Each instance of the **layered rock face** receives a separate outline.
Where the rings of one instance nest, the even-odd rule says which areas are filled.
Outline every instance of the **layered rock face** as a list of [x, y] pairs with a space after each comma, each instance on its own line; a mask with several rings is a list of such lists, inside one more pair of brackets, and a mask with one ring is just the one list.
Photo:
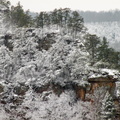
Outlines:
[[92, 75], [88, 78], [88, 82], [92, 84], [91, 85], [90, 91], [93, 92], [94, 92], [94, 91], [97, 87], [101, 87], [102, 86], [107, 87], [110, 94], [114, 97], [115, 93], [116, 86], [116, 82], [117, 82], [119, 78], [118, 79], [119, 73], [117, 70], [104, 69], [102, 69], [97, 72], [96, 70], [96, 73]]
[[[104, 89], [103, 90], [102, 93], [97, 93], [99, 97], [103, 95], [103, 96], [106, 96], [106, 92], [107, 94], [111, 94], [109, 95], [113, 98], [113, 102], [116, 107], [116, 114], [114, 115], [115, 117], [111, 119], [114, 120], [114, 119], [119, 120], [120, 118], [120, 99], [118, 96], [117, 98], [116, 92], [117, 88], [116, 90], [116, 84], [119, 79], [119, 71], [115, 70], [105, 69], [101, 69], [98, 71], [94, 71], [94, 74], [90, 75], [88, 79], [88, 81], [91, 85], [90, 86], [90, 90], [87, 92], [92, 95], [93, 94], [100, 88]], [[89, 98], [86, 98], [86, 100], [89, 100], [93, 102], [93, 99]], [[106, 97], [103, 97], [103, 98], [104, 99]]]

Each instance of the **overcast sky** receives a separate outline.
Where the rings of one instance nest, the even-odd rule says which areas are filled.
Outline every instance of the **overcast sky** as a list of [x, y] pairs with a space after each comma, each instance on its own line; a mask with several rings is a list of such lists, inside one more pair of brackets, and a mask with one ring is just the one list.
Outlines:
[[19, 1], [20, 1], [21, 4], [25, 10], [26, 10], [30, 9], [28, 10], [36, 12], [45, 11], [50, 11], [55, 9], [56, 8], [71, 8], [73, 10], [80, 10], [87, 11], [85, 10], [98, 11], [103, 11], [103, 10], [105, 11], [117, 9], [120, 9], [120, 0], [14, 0], [10, 0], [10, 1], [12, 5], [16, 5], [18, 2]]

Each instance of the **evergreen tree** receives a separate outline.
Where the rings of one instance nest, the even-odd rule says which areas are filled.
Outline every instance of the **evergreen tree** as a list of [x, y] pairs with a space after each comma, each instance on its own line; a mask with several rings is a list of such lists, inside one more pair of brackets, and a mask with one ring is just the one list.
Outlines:
[[109, 47], [109, 43], [108, 43], [106, 38], [104, 36], [102, 42], [100, 42], [100, 45], [98, 49], [98, 60], [102, 60], [104, 63], [107, 59], [108, 61], [109, 51], [110, 51]]
[[63, 21], [65, 25], [66, 26], [70, 17], [70, 12], [72, 11], [68, 8], [64, 8], [66, 9], [63, 9]]
[[72, 14], [69, 19], [68, 26], [72, 31], [72, 34], [73, 32], [76, 37], [77, 32], [82, 32], [83, 28], [85, 28], [84, 25], [84, 20], [83, 19], [77, 11], [73, 11]]
[[10, 13], [11, 21], [14, 25], [15, 24], [19, 27], [24, 27], [22, 26], [27, 27], [31, 24], [31, 19], [32, 21], [30, 14], [29, 16], [29, 11], [27, 11], [25, 12], [22, 7], [19, 1], [17, 5], [17, 6], [14, 7], [13, 5], [11, 8], [11, 15]]
[[44, 18], [45, 12], [40, 12], [40, 13], [36, 18], [36, 26], [39, 27], [43, 28], [44, 24]]
[[44, 15], [44, 25], [49, 26], [51, 23], [51, 17], [50, 13], [45, 12]]
[[104, 62], [108, 62], [110, 64], [110, 68], [120, 68], [119, 59], [120, 61], [120, 53], [115, 51], [114, 49], [109, 47], [109, 43], [108, 43], [106, 38], [104, 37], [103, 36], [103, 41], [100, 42], [100, 45], [98, 49], [98, 55], [97, 53], [98, 58], [97, 56], [98, 61], [101, 60]]
[[90, 54], [91, 60], [92, 60], [91, 63], [92, 66], [95, 62], [100, 61], [105, 62], [109, 64], [108, 66], [109, 68], [120, 69], [120, 61], [119, 63], [120, 57], [120, 52], [116, 52], [114, 49], [109, 47], [109, 43], [108, 43], [106, 38], [104, 36], [102, 41], [101, 42], [100, 38], [95, 35], [88, 34], [86, 35], [85, 36], [86, 41], [85, 43], [86, 47]]
[[61, 8], [56, 11], [58, 11], [57, 14], [58, 22], [59, 26], [61, 26], [62, 28], [63, 24], [63, 12]]
[[116, 52], [113, 48], [110, 48], [109, 51], [108, 61], [111, 65], [111, 67], [116, 69], [120, 69], [120, 61], [119, 63], [120, 59], [120, 52]]
[[97, 59], [98, 50], [100, 43], [100, 38], [95, 35], [88, 34], [85, 36], [86, 42], [85, 43], [87, 50], [88, 50], [91, 57], [91, 64], [93, 65]]
[[51, 13], [52, 23], [53, 24], [58, 24], [58, 10], [56, 9]]

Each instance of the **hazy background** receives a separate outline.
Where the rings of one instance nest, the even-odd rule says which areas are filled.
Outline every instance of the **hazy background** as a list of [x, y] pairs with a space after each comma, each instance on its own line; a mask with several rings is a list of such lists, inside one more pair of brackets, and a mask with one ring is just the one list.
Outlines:
[[95, 11], [106, 11], [115, 9], [119, 9], [120, 7], [119, 5], [120, 1], [118, 0], [114, 0], [114, 1], [112, 0], [11, 0], [9, 1], [13, 4], [11, 5], [15, 5], [19, 2], [17, 1], [20, 1], [21, 5], [23, 5], [23, 7], [25, 10], [29, 9], [31, 11], [35, 12], [46, 11], [50, 11], [56, 8], [70, 8], [74, 10], [79, 10], [88, 11], [86, 10]]

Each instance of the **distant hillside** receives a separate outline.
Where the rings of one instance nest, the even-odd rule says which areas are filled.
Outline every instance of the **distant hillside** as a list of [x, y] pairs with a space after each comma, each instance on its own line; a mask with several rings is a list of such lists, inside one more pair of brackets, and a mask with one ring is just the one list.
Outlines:
[[80, 14], [84, 19], [85, 25], [88, 29], [88, 32], [92, 34], [96, 34], [97, 36], [101, 37], [101, 38], [105, 36], [109, 42], [110, 46], [115, 49], [115, 50], [120, 51], [120, 37], [119, 33], [120, 29], [120, 10], [112, 10], [110, 11], [103, 11], [99, 12], [87, 11], [86, 12], [82, 11], [79, 12]]
[[105, 36], [109, 42], [110, 46], [114, 48], [115, 50], [120, 51], [120, 46], [119, 48], [120, 44], [120, 33], [119, 35], [120, 27], [120, 22], [92, 22], [90, 23], [85, 23], [85, 25], [88, 29], [88, 32], [92, 34], [96, 34], [97, 36], [101, 37], [101, 38]]
[[[109, 22], [120, 21], [120, 10], [112, 10], [110, 11], [103, 11], [99, 12], [91, 11], [79, 11], [80, 15], [84, 18], [84, 22]], [[32, 17], [36, 17], [37, 15], [37, 13], [29, 11], [31, 12], [29, 13]]]
[[120, 10], [112, 10], [110, 11], [103, 11], [99, 12], [89, 11], [83, 12], [85, 11], [80, 11], [80, 15], [83, 17], [85, 22], [107, 22], [120, 21]]
[[29, 15], [31, 15], [32, 18], [34, 18], [38, 15], [37, 14], [36, 12], [31, 12], [30, 10]]

